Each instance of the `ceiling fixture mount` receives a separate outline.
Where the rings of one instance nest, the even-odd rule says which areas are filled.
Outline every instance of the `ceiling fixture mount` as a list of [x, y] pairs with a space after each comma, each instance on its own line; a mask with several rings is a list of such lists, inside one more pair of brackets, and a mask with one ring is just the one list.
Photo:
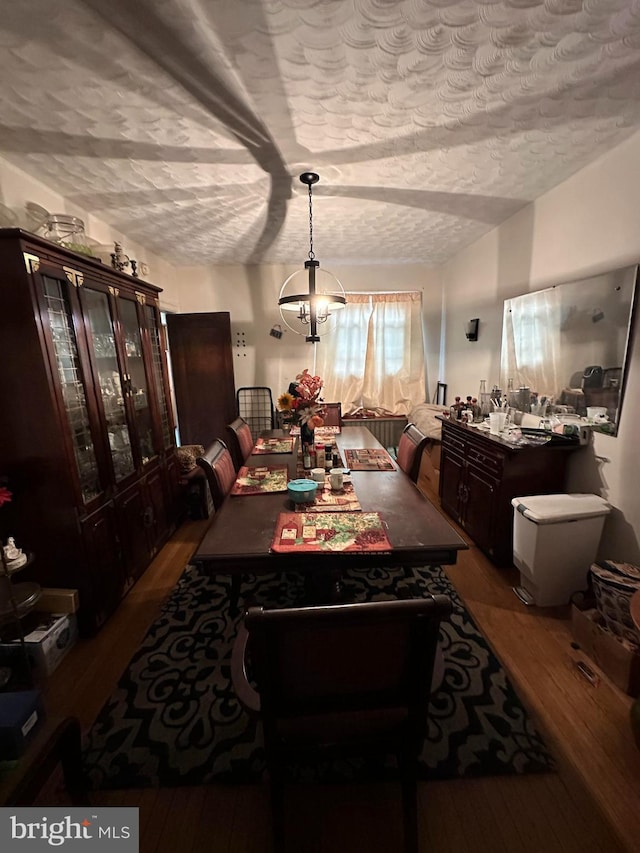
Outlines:
[[281, 288], [278, 303], [283, 322], [296, 334], [304, 335], [307, 342], [315, 343], [320, 340], [317, 326], [322, 326], [324, 334], [331, 329], [328, 322], [337, 310], [343, 308], [346, 303], [345, 291], [337, 277], [327, 271], [320, 270], [313, 249], [313, 215], [312, 186], [319, 181], [319, 175], [313, 172], [303, 172], [299, 177], [300, 181], [308, 187], [309, 205], [309, 246], [308, 259], [304, 265], [308, 279], [308, 289], [306, 293], [296, 293], [298, 277], [305, 272], [299, 269], [286, 279]]

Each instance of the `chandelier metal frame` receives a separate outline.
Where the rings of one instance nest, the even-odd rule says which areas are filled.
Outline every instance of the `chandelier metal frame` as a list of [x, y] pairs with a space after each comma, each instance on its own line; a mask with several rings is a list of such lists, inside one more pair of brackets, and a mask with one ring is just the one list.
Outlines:
[[296, 312], [296, 318], [303, 327], [309, 326], [309, 333], [304, 337], [307, 342], [315, 343], [320, 341], [318, 325], [326, 324], [333, 312], [344, 307], [346, 303], [345, 291], [337, 277], [325, 270], [321, 271], [333, 279], [337, 287], [337, 292], [326, 292], [318, 287], [316, 272], [321, 264], [316, 260], [313, 248], [313, 211], [312, 186], [319, 181], [319, 175], [313, 172], [303, 172], [298, 179], [308, 187], [309, 207], [309, 251], [304, 266], [308, 276], [308, 292], [289, 294], [286, 291], [293, 279], [303, 271], [296, 271], [286, 279], [281, 288], [278, 301], [281, 316], [283, 321], [291, 331], [301, 335], [305, 333], [294, 327], [287, 320], [286, 312]]

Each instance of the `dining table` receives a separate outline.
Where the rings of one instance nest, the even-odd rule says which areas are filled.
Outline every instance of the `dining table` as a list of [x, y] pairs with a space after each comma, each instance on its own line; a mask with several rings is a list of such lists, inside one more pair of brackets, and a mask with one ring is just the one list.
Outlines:
[[[362, 512], [377, 512], [383, 523], [390, 547], [384, 550], [315, 551], [276, 553], [272, 548], [274, 533], [280, 514], [293, 512], [294, 507], [286, 491], [256, 495], [228, 495], [214, 517], [192, 559], [193, 563], [216, 575], [232, 576], [231, 605], [237, 605], [242, 575], [293, 571], [303, 571], [317, 602], [339, 598], [339, 580], [342, 573], [351, 569], [390, 567], [417, 567], [455, 563], [460, 550], [467, 549], [468, 545], [393, 459], [391, 470], [352, 470], [350, 475]], [[382, 445], [365, 426], [347, 427], [333, 437], [344, 464], [347, 449], [381, 449]], [[246, 467], [287, 465], [289, 480], [299, 476], [298, 439], [294, 437], [290, 453], [251, 454], [245, 462]], [[280, 429], [260, 433], [264, 438], [286, 436]]]

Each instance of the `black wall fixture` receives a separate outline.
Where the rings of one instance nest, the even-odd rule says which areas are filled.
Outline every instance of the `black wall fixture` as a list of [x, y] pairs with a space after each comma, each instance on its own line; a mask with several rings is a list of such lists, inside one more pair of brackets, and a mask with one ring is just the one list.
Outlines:
[[467, 322], [466, 327], [466, 336], [469, 341], [477, 341], [478, 339], [479, 318], [475, 318]]

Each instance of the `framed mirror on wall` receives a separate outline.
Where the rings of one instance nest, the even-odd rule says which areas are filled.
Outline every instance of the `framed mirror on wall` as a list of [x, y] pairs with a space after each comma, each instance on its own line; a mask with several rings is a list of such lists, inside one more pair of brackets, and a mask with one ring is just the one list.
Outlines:
[[613, 435], [617, 434], [625, 387], [627, 361], [633, 328], [638, 274], [638, 264], [595, 276], [568, 282], [506, 300], [504, 306], [501, 365], [503, 388], [509, 388], [509, 404], [519, 409], [545, 415], [573, 415], [586, 418], [600, 431]]

